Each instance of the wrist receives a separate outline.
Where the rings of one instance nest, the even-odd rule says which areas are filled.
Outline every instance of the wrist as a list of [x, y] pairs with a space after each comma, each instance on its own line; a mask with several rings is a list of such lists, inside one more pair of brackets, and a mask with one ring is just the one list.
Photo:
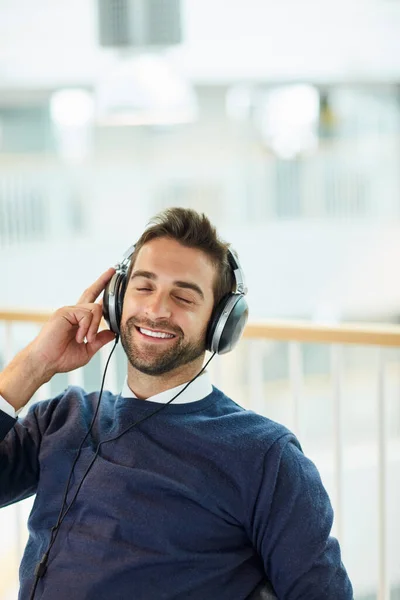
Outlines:
[[0, 374], [0, 393], [4, 398], [16, 411], [22, 408], [42, 385], [51, 379], [52, 375], [50, 371], [42, 361], [34, 354], [29, 346], [20, 352]]
[[28, 379], [37, 389], [49, 381], [55, 375], [56, 370], [50, 366], [46, 360], [35, 350], [34, 342], [32, 342], [24, 348], [16, 358], [20, 359], [23, 368]]

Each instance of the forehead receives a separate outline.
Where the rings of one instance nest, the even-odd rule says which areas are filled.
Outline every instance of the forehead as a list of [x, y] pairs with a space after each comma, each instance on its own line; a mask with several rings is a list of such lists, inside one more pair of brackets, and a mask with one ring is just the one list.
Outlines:
[[172, 280], [185, 280], [195, 282], [202, 287], [203, 291], [212, 291], [216, 273], [216, 269], [207, 255], [201, 250], [184, 246], [175, 240], [167, 238], [157, 238], [146, 243], [138, 252], [132, 272], [140, 270], [150, 271], [160, 278], [168, 278]]

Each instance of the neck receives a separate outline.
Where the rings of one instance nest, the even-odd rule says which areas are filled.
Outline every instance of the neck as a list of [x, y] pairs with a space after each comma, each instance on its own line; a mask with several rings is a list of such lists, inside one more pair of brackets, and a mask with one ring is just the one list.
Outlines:
[[127, 377], [128, 381], [128, 385], [137, 398], [142, 399], [146, 399], [150, 397], [183, 384], [191, 380], [201, 371], [204, 359], [204, 355], [195, 361], [186, 365], [180, 367], [162, 375], [148, 375], [141, 372], [128, 363], [128, 372]]

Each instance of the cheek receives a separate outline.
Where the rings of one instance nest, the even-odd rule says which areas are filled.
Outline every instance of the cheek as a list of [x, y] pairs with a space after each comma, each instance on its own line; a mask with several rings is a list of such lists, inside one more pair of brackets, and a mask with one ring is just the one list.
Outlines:
[[190, 321], [190, 325], [191, 329], [197, 332], [205, 333], [208, 327], [209, 323], [211, 319], [212, 310], [204, 309], [191, 315]]
[[204, 307], [204, 322], [205, 320], [208, 326], [209, 321], [210, 322], [213, 315], [214, 306], [213, 302], [206, 307]]
[[133, 299], [125, 296], [122, 307], [121, 322], [123, 323], [127, 321], [130, 317], [135, 316], [140, 312], [140, 305], [137, 301], [133, 301]]

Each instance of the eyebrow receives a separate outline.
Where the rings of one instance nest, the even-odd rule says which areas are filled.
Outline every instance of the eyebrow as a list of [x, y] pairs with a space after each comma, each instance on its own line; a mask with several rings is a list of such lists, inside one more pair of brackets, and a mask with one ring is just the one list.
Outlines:
[[[199, 286], [193, 282], [177, 280], [172, 283], [176, 286], [180, 288], [187, 289], [191, 290], [195, 292], [204, 300], [204, 296], [203, 292]], [[157, 280], [157, 276], [155, 273], [143, 270], [138, 270], [133, 272], [131, 276], [131, 281], [135, 278], [141, 277], [149, 279], [154, 281]]]

